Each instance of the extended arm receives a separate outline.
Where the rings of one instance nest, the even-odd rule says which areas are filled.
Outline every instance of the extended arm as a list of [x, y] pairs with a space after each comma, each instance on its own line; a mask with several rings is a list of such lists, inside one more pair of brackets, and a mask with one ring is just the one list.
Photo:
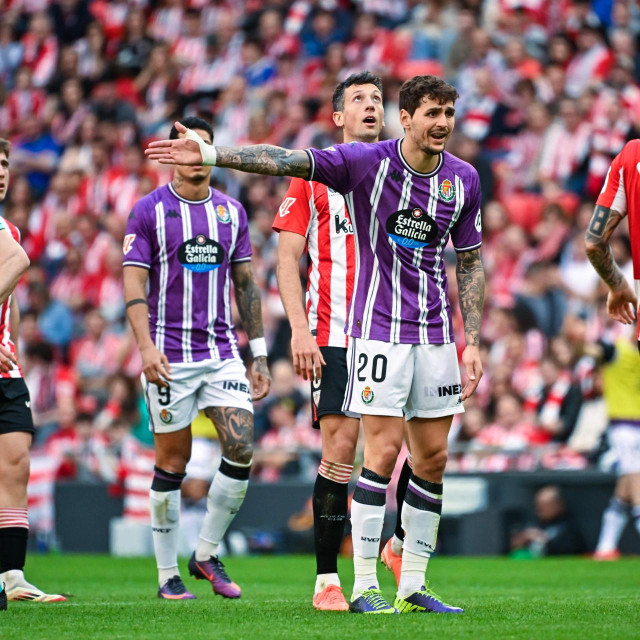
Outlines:
[[477, 387], [483, 372], [479, 353], [480, 333], [484, 299], [485, 277], [479, 249], [457, 253], [456, 274], [459, 302], [463, 319], [466, 345], [462, 357], [469, 379], [463, 390], [462, 399], [470, 397]]
[[150, 158], [164, 164], [197, 165], [212, 165], [240, 170], [246, 172], [277, 176], [286, 176], [310, 178], [311, 165], [307, 152], [300, 150], [289, 150], [279, 147], [265, 144], [240, 147], [216, 147], [207, 143], [196, 133], [177, 122], [176, 127], [180, 133], [186, 133], [188, 137], [151, 142], [144, 153]]
[[610, 289], [607, 304], [609, 315], [613, 318], [625, 324], [630, 324], [634, 321], [637, 299], [634, 292], [622, 273], [613, 256], [609, 242], [613, 232], [625, 215], [617, 211], [597, 204], [585, 235], [585, 247], [588, 258], [597, 272]]
[[167, 380], [171, 380], [169, 362], [165, 355], [158, 350], [151, 338], [149, 326], [148, 306], [146, 292], [146, 286], [148, 278], [148, 270], [141, 267], [125, 266], [123, 270], [124, 294], [128, 320], [133, 330], [136, 342], [140, 351], [143, 363], [143, 371], [148, 382], [155, 384], [159, 387], [169, 387]]
[[0, 230], [0, 305], [5, 302], [12, 292], [20, 278], [29, 267], [30, 261], [22, 247], [16, 242], [6, 230]]
[[[264, 337], [262, 320], [260, 291], [257, 285], [250, 261], [233, 263], [231, 271], [239, 314], [244, 328], [250, 340]], [[262, 398], [268, 393], [270, 385], [270, 376], [266, 356], [259, 356], [254, 359], [252, 370], [253, 396], [255, 400]]]
[[314, 371], [318, 379], [321, 375], [321, 366], [325, 363], [314, 336], [310, 333], [303, 301], [303, 292], [299, 272], [299, 263], [305, 249], [306, 238], [299, 234], [281, 230], [279, 238], [277, 258], [277, 276], [279, 291], [292, 331], [291, 347], [293, 362], [296, 373], [301, 374], [305, 380], [314, 377]]

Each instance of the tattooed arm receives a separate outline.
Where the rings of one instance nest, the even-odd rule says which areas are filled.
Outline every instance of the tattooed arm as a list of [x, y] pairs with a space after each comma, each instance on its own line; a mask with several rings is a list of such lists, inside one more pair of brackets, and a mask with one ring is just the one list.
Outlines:
[[187, 133], [189, 137], [151, 142], [145, 152], [149, 158], [164, 164], [197, 165], [206, 164], [266, 175], [300, 177], [306, 179], [310, 178], [311, 164], [308, 154], [301, 150], [289, 150], [279, 147], [265, 144], [239, 147], [214, 147], [179, 123], [175, 123], [179, 133]]
[[[264, 333], [262, 321], [260, 291], [257, 285], [250, 261], [236, 263], [232, 264], [232, 277], [238, 309], [243, 326], [250, 340], [263, 337]], [[265, 356], [260, 356], [254, 359], [251, 371], [254, 401], [267, 395], [271, 380]]]
[[464, 325], [466, 347], [462, 356], [462, 360], [469, 378], [463, 389], [462, 400], [470, 397], [475, 390], [482, 376], [482, 365], [479, 352], [480, 336], [480, 329], [483, 309], [485, 282], [484, 272], [479, 249], [457, 253], [456, 277], [458, 285], [458, 297]]
[[610, 289], [607, 301], [608, 314], [614, 319], [626, 324], [630, 324], [634, 321], [637, 304], [637, 298], [630, 285], [626, 280], [614, 258], [609, 242], [614, 230], [626, 215], [601, 205], [597, 205], [585, 235], [585, 247], [588, 258], [597, 272]]

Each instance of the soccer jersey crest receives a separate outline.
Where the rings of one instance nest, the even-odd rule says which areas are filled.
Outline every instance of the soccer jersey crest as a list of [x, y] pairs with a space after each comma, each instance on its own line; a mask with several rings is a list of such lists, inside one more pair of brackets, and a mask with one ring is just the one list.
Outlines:
[[374, 393], [372, 389], [368, 386], [366, 386], [363, 390], [361, 394], [362, 401], [366, 404], [370, 404], [373, 401], [374, 397]]
[[160, 417], [163, 422], [168, 424], [172, 422], [173, 418], [173, 417], [172, 413], [168, 410], [166, 409], [162, 409], [160, 413]]
[[444, 181], [440, 183], [438, 191], [441, 199], [446, 202], [450, 202], [454, 199], [455, 195], [455, 188], [453, 184], [449, 179], [445, 179]]
[[229, 210], [223, 205], [218, 205], [216, 208], [216, 216], [218, 220], [222, 223], [227, 224], [231, 221], [231, 216]]

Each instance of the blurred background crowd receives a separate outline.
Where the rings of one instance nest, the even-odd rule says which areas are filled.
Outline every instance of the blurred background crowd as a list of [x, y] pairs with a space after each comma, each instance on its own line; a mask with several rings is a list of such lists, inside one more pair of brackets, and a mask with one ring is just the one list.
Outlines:
[[[341, 139], [331, 120], [333, 87], [354, 71], [369, 69], [385, 80], [386, 138], [401, 137], [397, 101], [401, 82], [416, 74], [440, 74], [459, 88], [456, 131], [448, 149], [474, 165], [481, 176], [487, 294], [482, 340], [485, 374], [478, 391], [452, 429], [449, 471], [571, 469], [609, 465], [603, 438], [607, 423], [601, 388], [601, 370], [588, 347], [600, 340], [628, 339], [605, 315], [605, 290], [585, 257], [582, 238], [611, 160], [640, 129], [640, 11], [636, 2], [621, 0], [471, 0], [463, 1], [369, 0], [261, 1], [253, 0], [0, 0], [0, 136], [11, 139], [12, 186], [0, 212], [20, 229], [32, 266], [16, 292], [21, 309], [20, 356], [38, 429], [36, 441], [46, 478], [93, 478], [121, 484], [151, 441], [139, 382], [140, 358], [125, 319], [121, 280], [121, 244], [127, 217], [134, 201], [171, 178], [170, 170], [144, 161], [143, 148], [150, 139], [167, 136], [174, 118], [196, 114], [212, 120], [218, 145], [270, 143], [292, 148], [325, 147]], [[294, 375], [289, 356], [290, 332], [277, 291], [274, 271], [277, 239], [270, 226], [289, 181], [215, 169], [214, 185], [241, 200], [249, 213], [255, 270], [263, 291], [263, 313], [274, 380], [271, 395], [256, 408], [256, 475], [264, 480], [314, 476], [320, 436], [311, 429], [308, 385]], [[622, 228], [613, 241], [615, 257], [632, 280], [628, 233]], [[447, 252], [457, 337], [463, 337], [455, 280], [455, 255]], [[205, 424], [200, 432], [204, 442], [212, 437]]]

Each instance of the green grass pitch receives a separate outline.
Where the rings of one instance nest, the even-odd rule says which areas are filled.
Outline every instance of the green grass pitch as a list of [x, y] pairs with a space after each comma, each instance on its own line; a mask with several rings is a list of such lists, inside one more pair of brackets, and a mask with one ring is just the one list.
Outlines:
[[[244, 589], [240, 601], [227, 601], [211, 593], [208, 583], [187, 577], [186, 560], [180, 560], [184, 582], [199, 598], [195, 601], [161, 601], [157, 599], [153, 559], [119, 559], [102, 556], [29, 556], [27, 566], [27, 577], [44, 588], [74, 595], [64, 604], [9, 603], [9, 611], [0, 613], [0, 636], [13, 640], [93, 640], [138, 639], [161, 640], [308, 638], [358, 640], [420, 638], [524, 639], [531, 640], [609, 638], [617, 640], [640, 638], [640, 559], [629, 559], [613, 563], [597, 563], [587, 559], [514, 560], [501, 558], [434, 558], [429, 568], [430, 585], [448, 601], [466, 607], [463, 615], [412, 614], [393, 616], [362, 616], [346, 613], [315, 612], [310, 604], [314, 579], [314, 560], [310, 557], [253, 557], [229, 558], [226, 563], [229, 573]], [[394, 593], [393, 577], [381, 567], [379, 571], [383, 592], [391, 599]], [[345, 592], [350, 592], [352, 573], [350, 560], [344, 559], [340, 567]]]

